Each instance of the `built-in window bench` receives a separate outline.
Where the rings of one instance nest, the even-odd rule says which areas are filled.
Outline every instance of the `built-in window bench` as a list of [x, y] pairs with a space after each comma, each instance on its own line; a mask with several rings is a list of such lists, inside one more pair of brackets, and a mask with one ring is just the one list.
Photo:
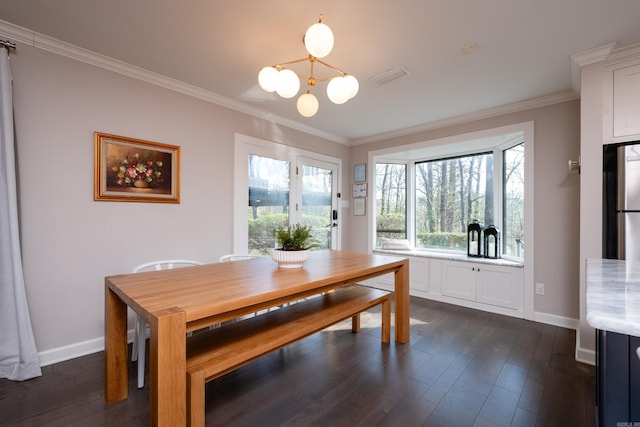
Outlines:
[[[410, 295], [415, 296], [524, 319], [524, 283], [523, 264], [505, 259], [497, 259], [470, 257], [465, 254], [442, 253], [412, 250], [401, 250], [375, 249], [374, 253], [398, 255], [410, 258]], [[393, 290], [393, 275], [386, 275], [370, 279], [367, 285], [386, 290]]]

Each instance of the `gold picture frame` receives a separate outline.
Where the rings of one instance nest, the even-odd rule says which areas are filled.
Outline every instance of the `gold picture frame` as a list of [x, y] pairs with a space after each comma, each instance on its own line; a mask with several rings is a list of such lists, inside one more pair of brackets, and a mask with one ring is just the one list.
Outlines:
[[94, 200], [99, 201], [171, 203], [180, 203], [180, 147], [178, 146], [103, 133], [95, 132], [94, 137], [95, 144], [94, 177]]

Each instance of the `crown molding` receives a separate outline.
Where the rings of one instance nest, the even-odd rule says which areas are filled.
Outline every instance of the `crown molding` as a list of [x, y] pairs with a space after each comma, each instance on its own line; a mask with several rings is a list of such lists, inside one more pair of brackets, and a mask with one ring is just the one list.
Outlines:
[[580, 68], [587, 65], [598, 62], [603, 61], [611, 55], [615, 48], [616, 43], [610, 43], [605, 45], [586, 50], [572, 55], [570, 64], [571, 66], [571, 80], [572, 88], [576, 93], [580, 93], [581, 84], [580, 79]]
[[504, 115], [560, 103], [579, 99], [579, 94], [570, 90], [527, 100], [465, 114], [399, 130], [375, 135], [351, 141], [351, 146], [359, 145], [416, 134], [432, 130], [458, 125], [475, 121]]
[[609, 66], [617, 64], [628, 61], [635, 61], [640, 58], [640, 43], [619, 48], [612, 51], [605, 60], [605, 65]]
[[586, 50], [572, 55], [571, 58], [571, 62], [581, 67], [593, 63], [605, 60], [613, 51], [615, 48], [616, 43], [610, 43], [605, 45]]
[[75, 60], [123, 75], [174, 91], [214, 104], [287, 127], [334, 142], [345, 145], [349, 145], [350, 140], [300, 123], [215, 93], [162, 75], [92, 51], [13, 24], [6, 21], [0, 20], [0, 36], [8, 38], [15, 43], [21, 43]]

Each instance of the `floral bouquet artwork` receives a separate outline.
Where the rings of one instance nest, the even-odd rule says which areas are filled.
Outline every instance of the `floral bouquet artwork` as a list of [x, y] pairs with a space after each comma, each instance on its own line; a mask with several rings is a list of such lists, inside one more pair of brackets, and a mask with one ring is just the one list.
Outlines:
[[172, 145], [95, 132], [95, 171], [94, 200], [179, 203], [179, 183], [180, 147]]
[[165, 179], [163, 175], [163, 163], [160, 159], [155, 161], [141, 156], [138, 152], [134, 152], [131, 156], [128, 155], [123, 158], [118, 165], [112, 166], [112, 170], [115, 175], [115, 183], [120, 186], [133, 186], [139, 188], [155, 187], [160, 186], [164, 183]]

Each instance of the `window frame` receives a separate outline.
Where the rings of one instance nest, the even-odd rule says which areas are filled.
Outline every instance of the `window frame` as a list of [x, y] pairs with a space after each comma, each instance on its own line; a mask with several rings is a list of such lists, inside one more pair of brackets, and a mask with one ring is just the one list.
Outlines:
[[[493, 205], [494, 219], [493, 223], [502, 229], [504, 216], [504, 202], [503, 179], [495, 179], [495, 177], [503, 177], [504, 167], [504, 150], [524, 143], [524, 134], [507, 137], [504, 141], [494, 140], [493, 146], [486, 146], [456, 150], [454, 154], [447, 154], [441, 150], [437, 150], [433, 155], [422, 155], [416, 158], [402, 162], [392, 157], [377, 157], [372, 165], [373, 169], [377, 170], [377, 164], [404, 164], [406, 168], [406, 210], [405, 214], [407, 238], [417, 252], [427, 252], [458, 254], [466, 254], [466, 251], [442, 248], [418, 248], [416, 241], [416, 211], [415, 207], [416, 195], [416, 169], [418, 164], [434, 161], [446, 160], [485, 154], [491, 154], [493, 158]], [[373, 250], [380, 248], [376, 246], [377, 234], [376, 219], [374, 216], [374, 227]], [[523, 263], [525, 258], [504, 255], [504, 258], [517, 262]], [[377, 175], [374, 175], [374, 181], [377, 190]], [[374, 209], [376, 200], [372, 200]], [[376, 209], [370, 212], [377, 212]]]

